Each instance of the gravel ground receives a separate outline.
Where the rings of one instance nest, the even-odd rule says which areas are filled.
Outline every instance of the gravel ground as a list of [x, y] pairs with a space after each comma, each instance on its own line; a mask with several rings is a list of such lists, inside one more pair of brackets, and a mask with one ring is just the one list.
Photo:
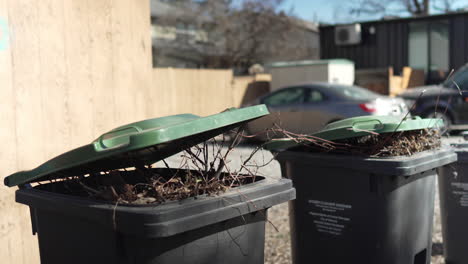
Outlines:
[[271, 223], [267, 223], [266, 227], [265, 248], [265, 264], [286, 264], [291, 263], [291, 247], [290, 240], [289, 227], [288, 204], [284, 203], [273, 207], [269, 209], [268, 214], [268, 218]]

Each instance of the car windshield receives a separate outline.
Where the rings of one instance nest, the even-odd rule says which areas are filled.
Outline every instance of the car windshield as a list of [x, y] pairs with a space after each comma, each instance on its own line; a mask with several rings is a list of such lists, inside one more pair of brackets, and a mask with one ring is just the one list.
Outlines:
[[265, 98], [262, 102], [263, 103], [269, 106], [278, 106], [292, 104], [300, 103], [304, 101], [304, 90], [301, 88], [287, 88], [274, 93]]
[[334, 84], [329, 86], [329, 88], [334, 90], [334, 91], [340, 95], [350, 99], [357, 100], [371, 100], [376, 98], [379, 96], [378, 94], [361, 87], [356, 86], [338, 85]]
[[443, 84], [444, 87], [452, 88], [456, 88], [456, 84], [457, 85], [463, 90], [468, 86], [468, 67], [464, 66], [455, 72], [452, 76], [452, 77], [447, 79]]

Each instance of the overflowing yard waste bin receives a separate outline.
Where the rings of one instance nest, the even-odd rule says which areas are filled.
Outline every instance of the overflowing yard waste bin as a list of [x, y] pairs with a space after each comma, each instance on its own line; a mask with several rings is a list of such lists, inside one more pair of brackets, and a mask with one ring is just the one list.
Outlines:
[[[249, 121], [269, 113], [266, 107], [261, 105], [240, 109], [233, 109], [211, 116], [180, 115], [147, 120], [120, 127], [104, 134], [90, 144], [70, 151], [50, 160], [33, 170], [18, 172], [5, 178], [5, 186], [20, 186], [16, 193], [16, 201], [30, 207], [33, 233], [38, 235], [41, 263], [247, 263], [264, 263], [264, 233], [267, 208], [295, 198], [295, 191], [289, 179], [273, 180], [267, 177], [238, 175], [234, 176], [221, 172], [222, 165], [205, 164], [207, 171], [172, 168], [152, 168], [151, 164], [203, 142], [221, 133], [240, 126]], [[232, 188], [223, 187], [215, 181], [231, 183]], [[197, 193], [193, 198], [185, 193]], [[183, 185], [191, 180], [194, 185]], [[174, 186], [169, 191], [166, 186]]]
[[[431, 259], [431, 243], [434, 205], [436, 169], [456, 161], [456, 155], [452, 150], [439, 147], [440, 141], [434, 140], [430, 137], [439, 138], [437, 132], [429, 128], [440, 124], [441, 120], [414, 118], [403, 120], [394, 117], [356, 117], [332, 123], [323, 130], [309, 136], [299, 135], [290, 135], [285, 139], [274, 140], [265, 147], [278, 152], [277, 159], [280, 163], [283, 177], [291, 179], [297, 192], [296, 200], [290, 202], [290, 217], [292, 252], [293, 263], [322, 263], [333, 264], [337, 263], [384, 264], [429, 264]], [[427, 142], [417, 145], [419, 138]]]
[[442, 228], [443, 243], [445, 263], [450, 264], [460, 264], [468, 263], [468, 230], [467, 226], [468, 220], [468, 142], [467, 140], [456, 137], [447, 139], [447, 141], [455, 150], [458, 156], [458, 161], [451, 166], [443, 167], [439, 169], [439, 175], [438, 179], [439, 187], [440, 204]]

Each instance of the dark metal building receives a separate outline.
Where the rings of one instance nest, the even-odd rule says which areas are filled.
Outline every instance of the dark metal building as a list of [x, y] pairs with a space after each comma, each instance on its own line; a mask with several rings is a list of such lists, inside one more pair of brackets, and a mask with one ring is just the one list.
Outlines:
[[414, 18], [400, 18], [357, 23], [352, 25], [336, 25], [320, 27], [320, 41], [321, 59], [346, 58], [354, 61], [357, 69], [380, 68], [391, 66], [398, 72], [405, 66], [425, 70], [427, 83], [433, 83], [445, 78], [450, 69], [456, 69], [468, 62], [468, 12], [455, 13]]

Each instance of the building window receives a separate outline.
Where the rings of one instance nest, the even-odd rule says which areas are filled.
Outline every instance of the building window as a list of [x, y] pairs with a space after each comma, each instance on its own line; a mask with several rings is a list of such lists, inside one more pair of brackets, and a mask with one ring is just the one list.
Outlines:
[[427, 23], [422, 22], [409, 23], [409, 39], [408, 43], [409, 47], [409, 53], [408, 62], [410, 67], [417, 69], [426, 70], [428, 63], [428, 44], [427, 27]]
[[435, 21], [430, 24], [430, 44], [429, 69], [430, 79], [436, 82], [440, 82], [444, 80], [450, 69], [449, 68], [449, 26], [447, 21]]
[[424, 22], [414, 22], [409, 24], [408, 55], [408, 65], [413, 68], [424, 70], [426, 74], [428, 83], [437, 83], [442, 81], [446, 76], [449, 70], [449, 25], [447, 20], [437, 20], [436, 21]]

